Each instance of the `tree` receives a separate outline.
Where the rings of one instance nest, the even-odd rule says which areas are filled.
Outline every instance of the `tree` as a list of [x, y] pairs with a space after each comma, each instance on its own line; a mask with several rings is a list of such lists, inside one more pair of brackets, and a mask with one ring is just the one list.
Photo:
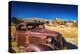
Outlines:
[[25, 22], [23, 20], [15, 17], [12, 17], [11, 20], [11, 22], [15, 24], [20, 24], [18, 23]]
[[17, 19], [15, 18], [17, 17], [12, 17], [11, 20], [12, 23], [16, 24]]

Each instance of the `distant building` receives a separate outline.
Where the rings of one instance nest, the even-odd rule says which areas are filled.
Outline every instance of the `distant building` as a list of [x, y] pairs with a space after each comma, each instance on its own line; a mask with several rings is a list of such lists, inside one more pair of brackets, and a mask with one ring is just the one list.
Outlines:
[[75, 27], [75, 25], [74, 21], [65, 21], [64, 24], [65, 26], [70, 27]]
[[53, 25], [58, 26], [63, 24], [64, 22], [65, 21], [59, 18], [54, 18], [52, 21]]

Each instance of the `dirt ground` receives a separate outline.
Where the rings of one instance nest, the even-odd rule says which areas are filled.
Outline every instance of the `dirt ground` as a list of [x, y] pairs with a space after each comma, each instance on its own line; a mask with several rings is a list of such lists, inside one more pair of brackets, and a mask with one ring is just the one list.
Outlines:
[[78, 27], [72, 27], [60, 26], [49, 26], [45, 25], [46, 29], [53, 30], [61, 33], [66, 40], [67, 41], [77, 46], [78, 44]]

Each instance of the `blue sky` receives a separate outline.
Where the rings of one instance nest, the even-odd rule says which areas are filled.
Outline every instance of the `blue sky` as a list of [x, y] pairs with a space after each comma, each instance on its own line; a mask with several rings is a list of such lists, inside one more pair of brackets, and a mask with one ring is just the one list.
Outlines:
[[11, 17], [16, 16], [14, 17], [25, 18], [36, 17], [41, 18], [45, 18], [51, 20], [55, 18], [60, 18], [66, 20], [77, 20], [78, 18], [78, 6], [76, 5], [67, 5], [59, 4], [61, 5], [57, 4], [48, 4], [44, 3], [46, 4], [42, 3], [35, 3], [21, 2], [12, 2], [11, 5]]

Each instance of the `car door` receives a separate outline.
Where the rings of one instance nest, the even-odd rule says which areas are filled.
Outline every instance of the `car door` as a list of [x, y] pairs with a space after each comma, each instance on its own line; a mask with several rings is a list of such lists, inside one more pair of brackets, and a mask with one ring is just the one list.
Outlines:
[[18, 46], [22, 46], [25, 45], [26, 41], [26, 34], [25, 36], [26, 30], [26, 26], [22, 25], [20, 25], [17, 27], [16, 34], [16, 41]]

